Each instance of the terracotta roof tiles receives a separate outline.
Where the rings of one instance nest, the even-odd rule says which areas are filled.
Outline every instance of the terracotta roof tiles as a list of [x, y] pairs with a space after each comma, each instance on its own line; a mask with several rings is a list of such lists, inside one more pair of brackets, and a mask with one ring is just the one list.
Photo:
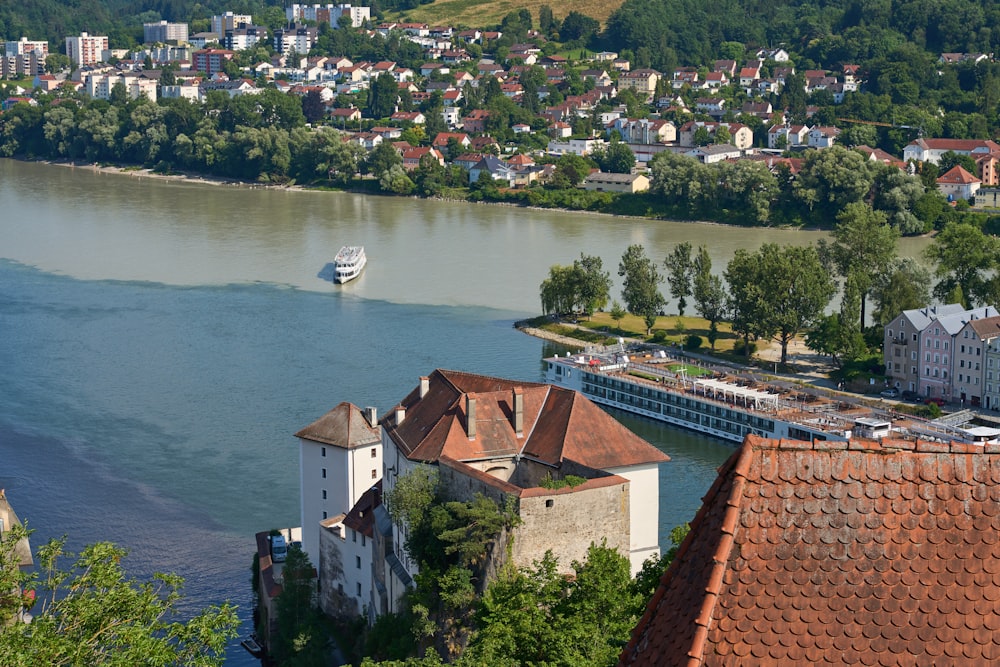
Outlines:
[[1000, 657], [1000, 515], [1000, 458], [990, 450], [965, 445], [887, 440], [879, 443], [855, 440], [843, 448], [750, 437], [722, 468], [673, 564], [669, 567], [621, 659], [620, 665], [711, 665], [842, 664], [889, 665], [986, 663]]

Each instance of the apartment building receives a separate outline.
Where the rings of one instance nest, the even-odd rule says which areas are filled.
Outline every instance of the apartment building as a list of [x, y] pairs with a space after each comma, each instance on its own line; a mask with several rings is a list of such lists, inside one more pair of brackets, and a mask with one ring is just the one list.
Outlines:
[[105, 60], [104, 54], [109, 50], [108, 36], [92, 36], [83, 31], [79, 36], [71, 37], [66, 37], [65, 42], [66, 53], [74, 67], [79, 67], [97, 64]]

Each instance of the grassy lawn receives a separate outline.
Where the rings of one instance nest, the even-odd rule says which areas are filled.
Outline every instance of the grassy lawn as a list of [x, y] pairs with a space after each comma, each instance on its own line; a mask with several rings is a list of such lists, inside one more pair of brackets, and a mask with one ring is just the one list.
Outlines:
[[457, 26], [464, 26], [481, 28], [500, 23], [503, 17], [522, 8], [528, 9], [536, 20], [540, 6], [547, 4], [551, 5], [555, 18], [563, 19], [571, 9], [598, 20], [603, 25], [612, 12], [622, 4], [623, 0], [577, 0], [572, 3], [556, 4], [548, 0], [435, 0], [434, 2], [396, 14], [388, 12], [386, 17], [409, 22], [424, 22], [433, 25], [451, 24]]
[[[648, 339], [658, 335], [663, 336], [661, 343], [668, 344], [675, 343], [682, 347], [689, 335], [699, 335], [702, 339], [702, 350], [708, 351], [710, 347], [708, 343], [709, 322], [703, 318], [686, 316], [681, 318], [675, 315], [658, 317], [650, 337], [646, 336], [644, 319], [633, 315], [628, 315], [618, 323], [612, 320], [608, 312], [595, 313], [590, 319], [583, 319], [578, 323], [584, 327], [600, 331], [607, 331], [612, 336], [621, 336]], [[731, 352], [738, 338], [732, 331], [729, 323], [718, 323], [718, 338], [716, 342], [716, 352], [724, 353]]]

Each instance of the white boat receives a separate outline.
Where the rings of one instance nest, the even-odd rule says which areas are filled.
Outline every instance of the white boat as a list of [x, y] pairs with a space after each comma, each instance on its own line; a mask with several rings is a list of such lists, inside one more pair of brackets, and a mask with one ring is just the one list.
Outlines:
[[335, 268], [334, 279], [335, 283], [346, 283], [358, 276], [364, 268], [367, 262], [365, 251], [363, 246], [344, 246], [339, 251], [334, 261]]

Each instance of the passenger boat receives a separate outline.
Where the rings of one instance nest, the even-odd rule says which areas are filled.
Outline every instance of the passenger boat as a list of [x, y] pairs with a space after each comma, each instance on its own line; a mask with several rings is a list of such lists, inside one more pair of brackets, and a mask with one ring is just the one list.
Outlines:
[[845, 441], [856, 435], [873, 439], [888, 437], [920, 438], [925, 440], [975, 442], [977, 437], [995, 437], [994, 429], [973, 432], [949, 424], [902, 415], [797, 389], [754, 381], [744, 373], [729, 374], [716, 371], [696, 375], [690, 372], [697, 369], [664, 352], [627, 354], [624, 345], [600, 349], [592, 348], [581, 354], [545, 359], [545, 378], [547, 382], [578, 391], [596, 403], [734, 442], [741, 442], [748, 433], [776, 439]]
[[339, 251], [334, 261], [335, 268], [334, 279], [335, 283], [345, 283], [357, 277], [365, 267], [367, 262], [364, 246], [344, 246]]

